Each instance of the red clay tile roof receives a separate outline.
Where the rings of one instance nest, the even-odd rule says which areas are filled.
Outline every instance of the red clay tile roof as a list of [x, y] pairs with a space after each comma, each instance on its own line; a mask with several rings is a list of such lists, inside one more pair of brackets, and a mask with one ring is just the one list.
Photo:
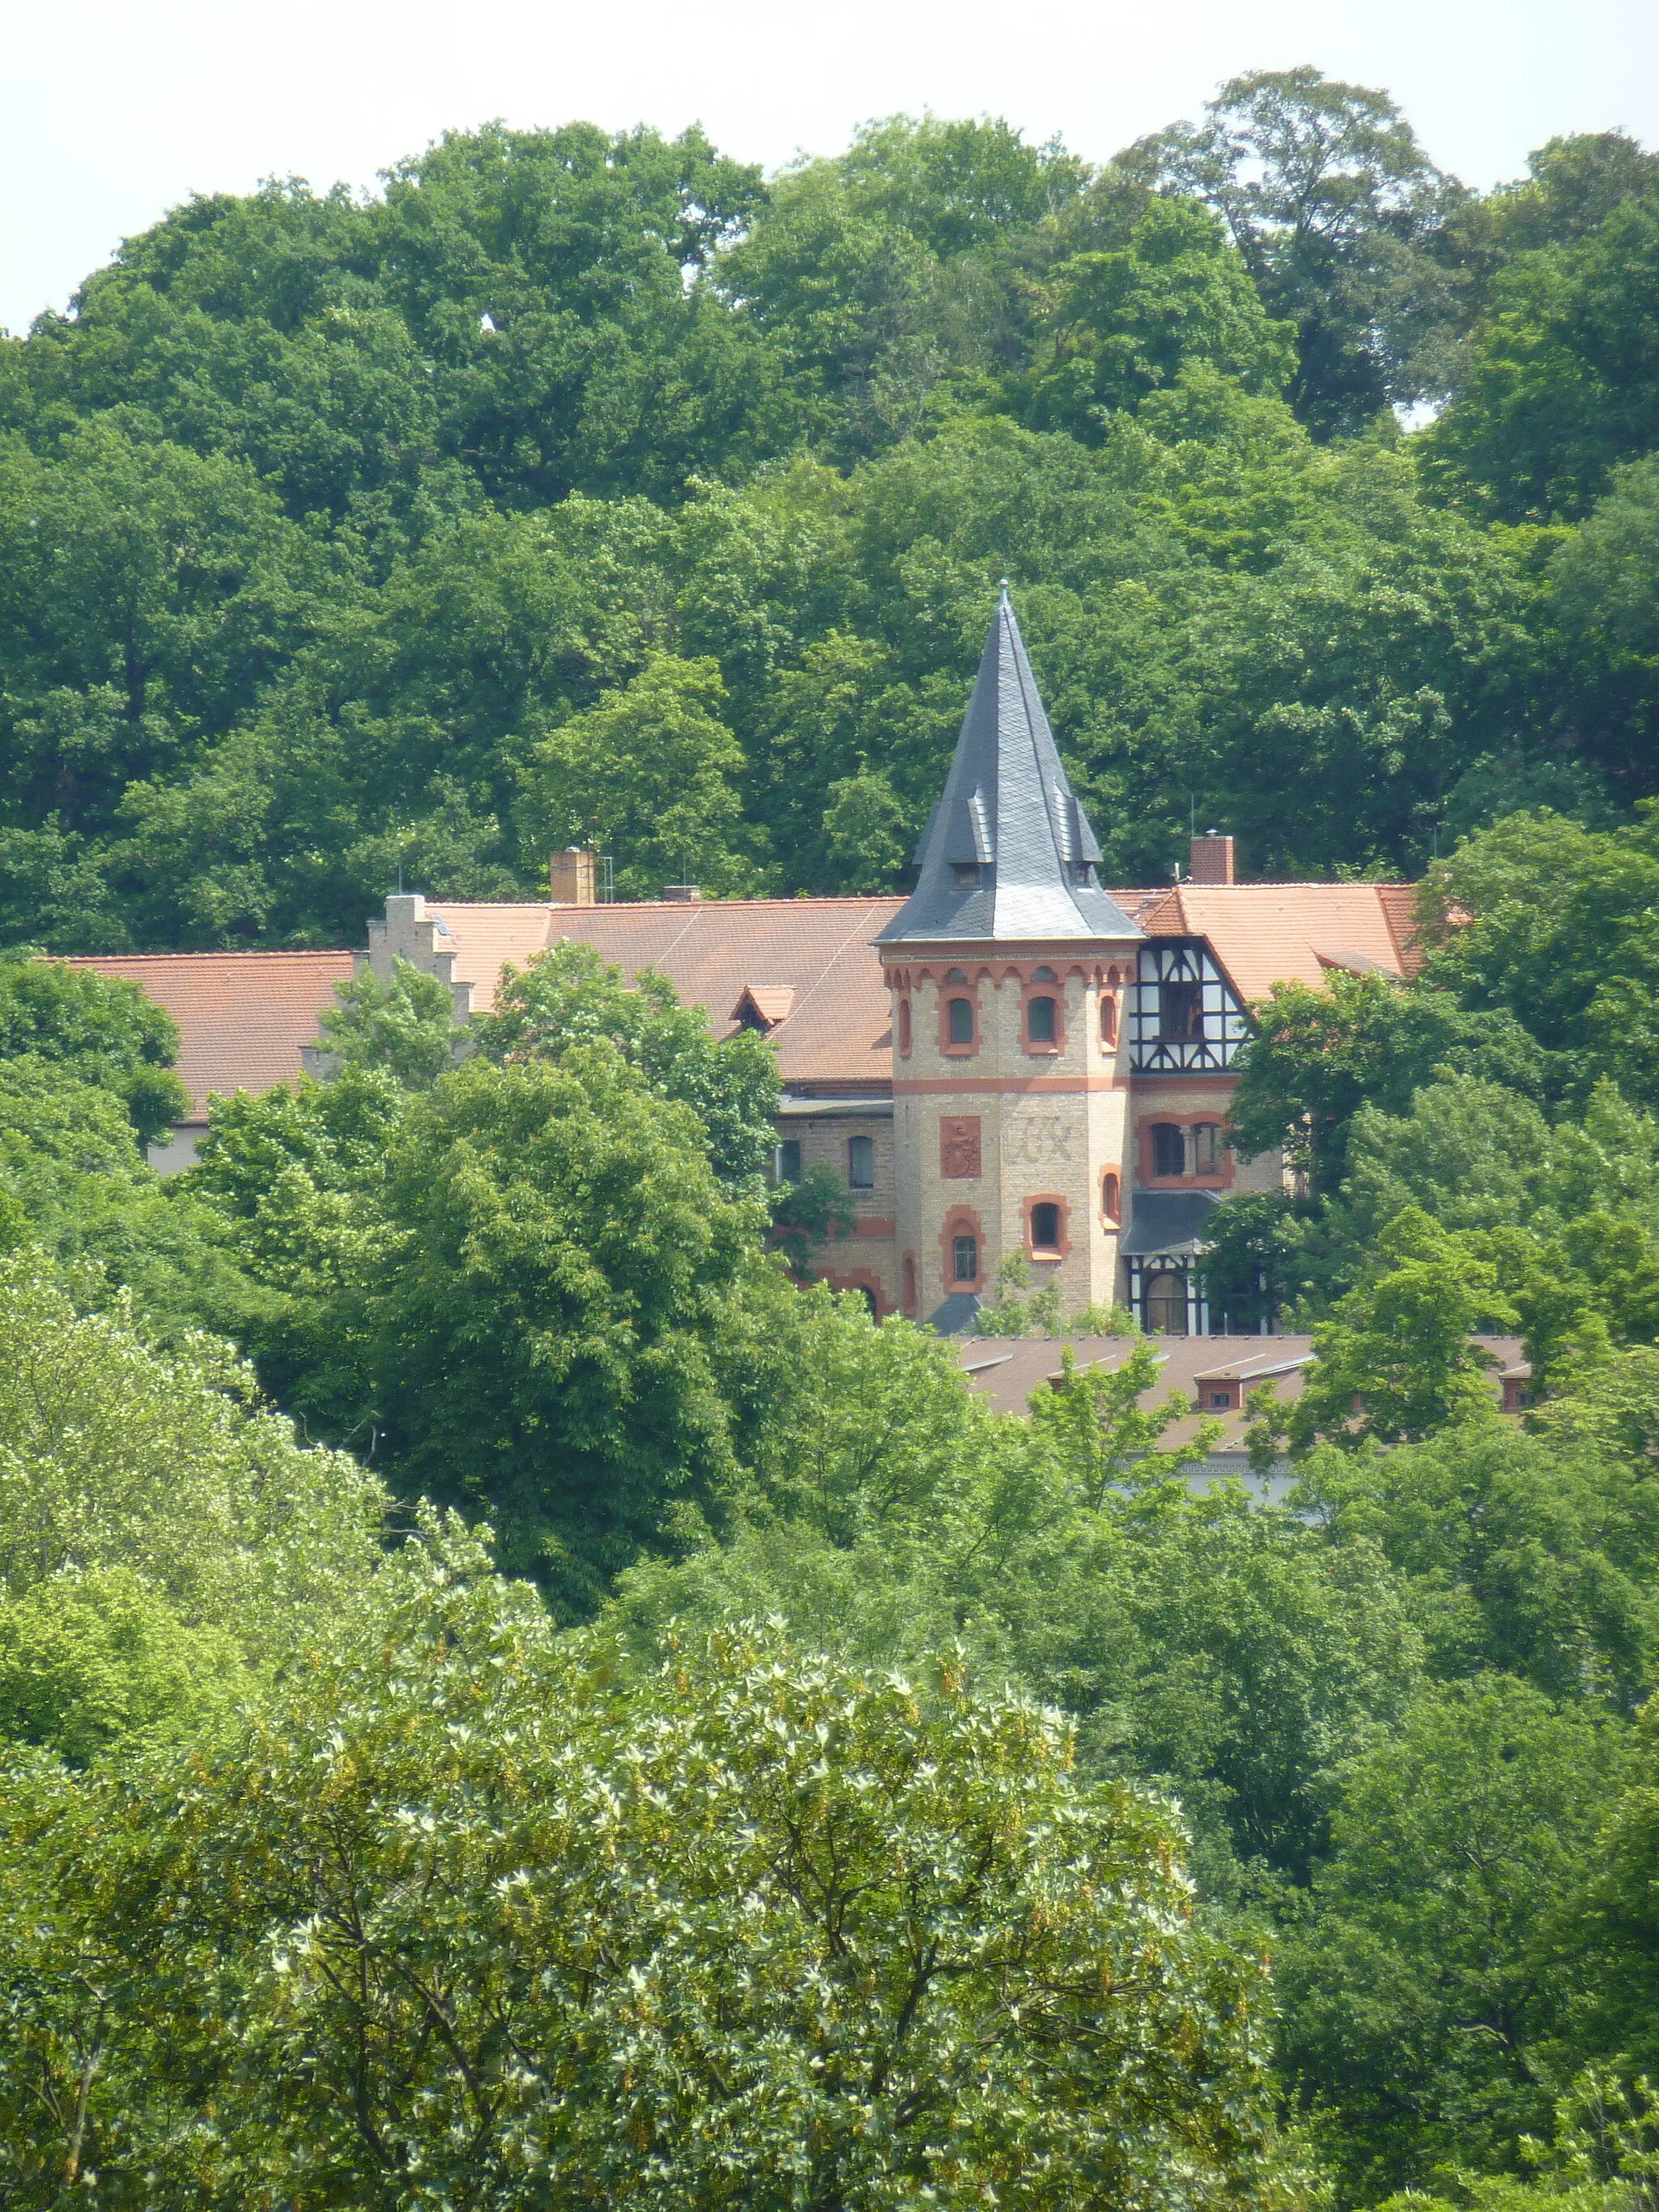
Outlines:
[[67, 963], [132, 981], [173, 1016], [181, 1035], [178, 1073], [192, 1096], [195, 1119], [205, 1121], [208, 1094], [246, 1090], [258, 1094], [298, 1078], [301, 1046], [319, 1041], [318, 1015], [332, 1002], [334, 992], [353, 972], [352, 954], [343, 951], [242, 952], [79, 957]]
[[1416, 932], [1415, 913], [1418, 888], [1416, 884], [1388, 884], [1377, 886], [1377, 894], [1398, 952], [1397, 967], [1408, 976], [1417, 974], [1423, 962]]
[[788, 1012], [772, 1033], [786, 1085], [854, 1085], [863, 1092], [884, 1092], [891, 1079], [890, 1017], [880, 961], [871, 941], [904, 902], [898, 897], [647, 902], [603, 906], [477, 906], [428, 901], [427, 912], [443, 920], [450, 933], [444, 948], [455, 953], [455, 980], [472, 982], [475, 1011], [492, 1005], [504, 962], [522, 968], [534, 953], [566, 939], [586, 942], [631, 976], [645, 967], [655, 969], [672, 980], [684, 1001], [707, 1008], [718, 1035], [732, 1033], [732, 1011], [757, 976], [793, 993]]
[[[891, 1080], [889, 1012], [872, 939], [904, 903], [899, 897], [647, 902], [601, 906], [428, 902], [427, 912], [445, 923], [456, 980], [471, 983], [474, 1012], [491, 1006], [504, 964], [520, 968], [564, 937], [589, 943], [630, 976], [649, 966], [668, 975], [684, 1002], [706, 1007], [718, 1035], [730, 1034], [744, 990], [769, 1019], [786, 1085], [883, 1093]], [[300, 1073], [300, 1048], [318, 1039], [318, 1017], [353, 969], [348, 951], [104, 956], [73, 963], [134, 980], [173, 1015], [181, 1031], [180, 1073], [202, 1115], [210, 1091], [264, 1091]], [[1264, 884], [1143, 888], [1109, 894], [1151, 935], [1204, 935], [1243, 999], [1264, 997], [1273, 981], [1298, 978], [1317, 988], [1332, 961], [1397, 971], [1408, 968], [1412, 886]]]
[[1401, 973], [1401, 954], [1377, 885], [1371, 884], [1258, 884], [1218, 886], [1182, 884], [1173, 900], [1141, 925], [1157, 934], [1182, 933], [1206, 938], [1241, 998], [1248, 1002], [1266, 997], [1274, 981], [1300, 981], [1314, 988], [1323, 986], [1330, 963], [1346, 966], [1356, 959], [1392, 974]]

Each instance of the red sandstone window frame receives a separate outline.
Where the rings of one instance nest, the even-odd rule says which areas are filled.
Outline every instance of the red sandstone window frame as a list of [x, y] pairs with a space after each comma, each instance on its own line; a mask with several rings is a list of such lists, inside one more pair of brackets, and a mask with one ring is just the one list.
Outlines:
[[[1234, 1156], [1224, 1142], [1225, 1116], [1213, 1107], [1186, 1114], [1165, 1111], [1156, 1112], [1140, 1123], [1137, 1133], [1141, 1183], [1146, 1187], [1162, 1188], [1222, 1188], [1232, 1184], [1235, 1169]], [[1217, 1141], [1221, 1163], [1213, 1170], [1171, 1175], [1156, 1172], [1153, 1129], [1159, 1125], [1177, 1127], [1182, 1133], [1183, 1153], [1189, 1156], [1192, 1149], [1190, 1133], [1196, 1127], [1212, 1124], [1224, 1133]]]
[[[1055, 968], [1046, 963], [1041, 963], [1021, 975], [1020, 1031], [1022, 1049], [1030, 1057], [1058, 1058], [1066, 1049], [1067, 1029], [1065, 980]], [[1030, 1011], [1033, 1000], [1048, 998], [1054, 1006], [1054, 1036], [1049, 1040], [1034, 1040], [1030, 1032]]]
[[1119, 999], [1116, 991], [1104, 988], [1100, 994], [1098, 1013], [1098, 1042], [1103, 1051], [1115, 1053], [1119, 1042]]
[[898, 1048], [901, 1058], [910, 1058], [913, 1049], [913, 1018], [911, 1000], [907, 994], [897, 1000], [896, 1018]]
[[1103, 1170], [1101, 1177], [1101, 1209], [1103, 1222], [1114, 1231], [1121, 1227], [1122, 1219], [1122, 1182], [1121, 1167], [1115, 1164]]
[[[950, 975], [963, 976], [960, 981], [942, 981], [939, 987], [938, 1012], [939, 1049], [942, 1057], [963, 1058], [977, 1055], [981, 1047], [981, 1026], [978, 978], [968, 978], [961, 969], [951, 969]], [[964, 1000], [972, 1010], [972, 1036], [968, 1041], [952, 1042], [950, 1034], [950, 1007], [953, 1000]]]
[[814, 1279], [837, 1293], [858, 1292], [863, 1295], [872, 1308], [872, 1318], [879, 1322], [893, 1310], [877, 1272], [868, 1267], [859, 1267], [847, 1273], [818, 1273]]
[[[1024, 1249], [1027, 1261], [1064, 1261], [1069, 1258], [1073, 1248], [1069, 1232], [1069, 1204], [1064, 1194], [1049, 1191], [1028, 1194], [1021, 1201]], [[1036, 1207], [1053, 1205], [1056, 1211], [1058, 1235], [1054, 1245], [1038, 1245], [1035, 1239], [1034, 1216]]]
[[[985, 1287], [987, 1255], [985, 1234], [979, 1212], [970, 1206], [957, 1205], [947, 1211], [939, 1235], [945, 1294], [981, 1292]], [[955, 1272], [955, 1238], [971, 1236], [975, 1241], [976, 1273], [972, 1279], [957, 1279]]]

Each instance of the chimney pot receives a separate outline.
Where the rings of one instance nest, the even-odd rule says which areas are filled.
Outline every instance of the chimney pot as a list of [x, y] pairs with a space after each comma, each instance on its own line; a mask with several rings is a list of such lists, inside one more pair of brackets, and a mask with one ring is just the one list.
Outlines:
[[1212, 831], [1191, 837], [1189, 880], [1194, 884], [1231, 884], [1235, 880], [1234, 838]]

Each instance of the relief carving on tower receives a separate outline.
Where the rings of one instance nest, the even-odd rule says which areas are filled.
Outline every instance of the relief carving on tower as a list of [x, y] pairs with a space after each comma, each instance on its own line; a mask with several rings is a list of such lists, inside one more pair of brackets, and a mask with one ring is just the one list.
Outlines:
[[981, 1174], [981, 1122], [978, 1115], [943, 1118], [939, 1127], [941, 1176], [951, 1179], [978, 1179]]
[[1005, 1121], [1001, 1134], [1002, 1161], [1009, 1168], [1030, 1168], [1071, 1164], [1081, 1132], [1073, 1121], [1058, 1114], [1040, 1112], [1016, 1114]]

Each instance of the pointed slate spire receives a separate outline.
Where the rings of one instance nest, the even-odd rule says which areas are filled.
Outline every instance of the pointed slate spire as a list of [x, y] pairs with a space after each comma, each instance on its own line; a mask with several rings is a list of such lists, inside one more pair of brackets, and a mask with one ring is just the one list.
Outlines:
[[942, 797], [931, 816], [916, 854], [917, 888], [877, 943], [943, 939], [1136, 939], [1142, 934], [1097, 884], [1100, 850], [1060, 763], [1004, 584]]

